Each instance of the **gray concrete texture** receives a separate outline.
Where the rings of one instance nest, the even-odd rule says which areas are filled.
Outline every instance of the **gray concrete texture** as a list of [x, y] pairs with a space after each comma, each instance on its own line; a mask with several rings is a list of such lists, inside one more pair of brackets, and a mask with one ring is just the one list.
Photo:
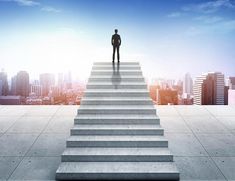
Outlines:
[[[180, 172], [180, 176], [181, 180], [235, 180], [235, 106], [156, 106], [157, 111], [161, 124], [165, 131], [165, 135], [168, 140], [170, 151], [173, 153], [175, 162]], [[55, 180], [55, 172], [61, 162], [61, 155], [66, 147], [66, 141], [70, 134], [70, 130], [73, 126], [78, 106], [6, 106], [0, 105], [0, 180]]]

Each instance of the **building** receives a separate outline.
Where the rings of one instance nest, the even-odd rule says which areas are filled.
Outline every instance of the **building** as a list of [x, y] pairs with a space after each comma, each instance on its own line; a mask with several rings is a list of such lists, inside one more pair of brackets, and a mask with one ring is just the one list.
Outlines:
[[60, 93], [61, 95], [64, 90], [64, 77], [63, 73], [59, 73], [58, 76], [58, 80], [57, 85], [59, 89]]
[[9, 93], [9, 88], [8, 84], [7, 75], [3, 70], [1, 73], [0, 71], [0, 96], [7, 96]]
[[186, 73], [184, 78], [183, 87], [183, 91], [184, 95], [185, 93], [189, 95], [192, 95], [193, 91], [193, 81], [190, 74], [188, 73]]
[[193, 103], [193, 96], [186, 93], [183, 93], [180, 97], [179, 101], [179, 105], [192, 105]]
[[38, 97], [42, 96], [42, 87], [39, 83], [38, 81], [34, 81], [34, 83], [30, 85], [30, 94], [34, 94], [33, 95]]
[[25, 71], [21, 71], [17, 73], [16, 80], [16, 94], [17, 96], [28, 97], [29, 95], [29, 88], [30, 90], [29, 81], [29, 74]]
[[222, 73], [218, 72], [211, 72], [207, 73], [197, 77], [196, 78], [193, 88], [194, 100], [194, 104], [201, 105], [224, 105], [224, 76]]
[[228, 94], [229, 86], [224, 86], [224, 105], [228, 105]]
[[178, 94], [177, 90], [165, 89], [158, 89], [157, 92], [157, 104], [160, 105], [178, 105]]
[[228, 105], [235, 105], [235, 89], [229, 89], [228, 92]]
[[149, 88], [150, 96], [155, 103], [156, 103], [157, 97], [157, 90], [161, 88], [160, 87], [159, 85], [150, 85]]
[[42, 74], [40, 74], [40, 83], [42, 87], [42, 96], [48, 96], [49, 93], [51, 89], [51, 87], [55, 85], [55, 78], [54, 74], [46, 73]]
[[64, 79], [65, 83], [66, 89], [72, 89], [72, 78], [70, 70], [67, 74], [66, 73]]
[[0, 97], [2, 95], [3, 91], [2, 92], [3, 84], [3, 83], [1, 79], [0, 81]]
[[229, 89], [228, 90], [228, 105], [235, 105], [235, 77], [229, 77], [228, 81], [228, 85]]
[[235, 90], [235, 77], [229, 77], [229, 86], [228, 84], [229, 88], [230, 89], [231, 89]]
[[16, 76], [13, 76], [11, 79], [11, 92], [10, 90], [11, 95], [16, 95]]
[[22, 102], [22, 97], [20, 96], [0, 96], [0, 104], [3, 105], [20, 105]]

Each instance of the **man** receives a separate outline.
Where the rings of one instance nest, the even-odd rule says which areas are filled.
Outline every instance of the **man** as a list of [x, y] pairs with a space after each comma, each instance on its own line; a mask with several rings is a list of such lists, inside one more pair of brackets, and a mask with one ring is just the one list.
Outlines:
[[117, 56], [118, 62], [120, 62], [119, 59], [120, 61], [119, 48], [121, 44], [121, 38], [119, 34], [118, 33], [117, 35], [118, 31], [119, 30], [115, 29], [115, 33], [116, 34], [112, 35], [111, 43], [113, 46], [113, 61], [111, 62], [114, 62], [115, 58], [115, 53], [117, 49]]

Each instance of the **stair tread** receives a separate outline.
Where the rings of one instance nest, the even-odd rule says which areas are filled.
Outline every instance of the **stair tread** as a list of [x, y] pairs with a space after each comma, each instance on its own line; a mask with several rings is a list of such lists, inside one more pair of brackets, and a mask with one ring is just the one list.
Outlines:
[[92, 89], [88, 89], [84, 92], [86, 93], [91, 92], [91, 93], [95, 92], [93, 93], [97, 92], [99, 93], [103, 92], [107, 92], [116, 93], [114, 92], [123, 93], [127, 93], [125, 92], [130, 93], [128, 92], [132, 93], [136, 93], [134, 92], [139, 93], [148, 93], [150, 92], [146, 89], [116, 89], [112, 90], [108, 89], [97, 89], [99, 90]]
[[57, 173], [103, 173], [101, 174], [110, 173], [162, 173], [166, 174], [171, 173], [179, 173], [179, 172], [174, 162], [62, 162], [59, 167], [57, 171]]
[[157, 109], [152, 105], [94, 105], [96, 106], [92, 105], [80, 105], [79, 110], [86, 109], [93, 109], [91, 110], [100, 109], [118, 109], [116, 110], [121, 109], [141, 109], [139, 110], [144, 109]]
[[147, 119], [158, 119], [160, 118], [156, 115], [138, 115], [132, 114], [134, 115], [128, 114], [128, 115], [112, 114], [106, 114], [108, 115], [100, 114], [93, 115], [89, 114], [79, 114], [77, 115], [76, 115], [75, 119], [85, 119], [89, 118], [93, 119], [91, 118], [100, 119], [144, 119], [142, 120]]
[[164, 129], [159, 125], [155, 124], [149, 125], [151, 124], [142, 125], [130, 124], [123, 125], [117, 124], [111, 124], [113, 125], [107, 124], [102, 124], [104, 125], [96, 124], [76, 124], [72, 129], [82, 130], [86, 129], [93, 130], [101, 130], [105, 129], [120, 130], [118, 129], [124, 130], [128, 129], [129, 130], [133, 129], [142, 130], [155, 130]]
[[144, 135], [138, 136], [140, 135], [73, 135], [68, 138], [67, 141], [147, 141], [167, 141], [167, 140], [164, 136], [152, 135], [147, 135], [149, 136]]
[[[92, 75], [88, 78], [109, 78], [111, 81], [112, 76], [111, 78], [110, 75]], [[121, 78], [145, 78], [141, 75], [122, 75]], [[117, 76], [117, 78], [120, 78], [120, 76]]]
[[161, 156], [162, 155], [172, 155], [169, 149], [167, 148], [161, 148], [155, 147], [157, 148], [124, 148], [116, 148], [104, 147], [100, 148], [100, 147], [95, 148], [89, 147], [82, 147], [78, 148], [66, 148], [62, 155], [136, 155], [138, 156], [145, 155], [149, 156], [153, 155], [157, 155]]
[[[146, 83], [142, 82], [119, 82], [121, 83], [117, 85], [148, 85]], [[114, 84], [111, 82], [101, 82], [103, 83], [97, 82], [94, 82], [86, 84], [89, 85], [116, 85], [118, 84]]]
[[125, 100], [132, 101], [136, 101], [134, 100], [139, 101], [152, 101], [152, 99], [148, 97], [83, 97], [82, 100], [95, 100], [110, 101], [108, 100], [113, 101], [111, 100], [117, 101], [115, 100], [122, 101], [127, 101]]

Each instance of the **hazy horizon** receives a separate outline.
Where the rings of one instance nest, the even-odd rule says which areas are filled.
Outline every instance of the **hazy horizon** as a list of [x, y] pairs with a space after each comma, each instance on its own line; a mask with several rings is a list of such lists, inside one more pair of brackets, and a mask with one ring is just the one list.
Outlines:
[[225, 76], [235, 76], [235, 70], [233, 66], [235, 54], [235, 16], [234, 12], [235, 8], [235, 0], [216, 0], [212, 1], [200, 0], [168, 0], [164, 1], [144, 0], [69, 0], [71, 1], [63, 0], [57, 1], [47, 0], [0, 0], [0, 21], [1, 27], [0, 32], [1, 36], [0, 41], [0, 56], [1, 66], [8, 74], [9, 78], [21, 70], [28, 71], [31, 76], [37, 78], [40, 73], [55, 73], [71, 71], [73, 76], [83, 79], [89, 76], [93, 61], [111, 61], [112, 50], [111, 41], [111, 37], [115, 28], [119, 29], [119, 33], [122, 38], [122, 45], [120, 51], [121, 57], [121, 61], [140, 61], [144, 76], [151, 78], [158, 77], [180, 79], [185, 73], [190, 72], [193, 77], [200, 75], [205, 72], [212, 71], [219, 71], [225, 74]]

